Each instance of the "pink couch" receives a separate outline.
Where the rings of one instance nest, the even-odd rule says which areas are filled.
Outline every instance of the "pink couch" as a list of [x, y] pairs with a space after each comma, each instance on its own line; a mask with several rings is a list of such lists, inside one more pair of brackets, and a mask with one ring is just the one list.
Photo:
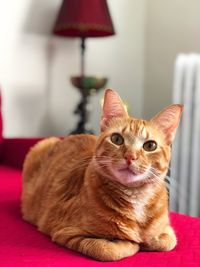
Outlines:
[[121, 267], [130, 267], [134, 266], [141, 267], [200, 267], [200, 219], [172, 213], [170, 214], [171, 222], [175, 229], [178, 239], [178, 245], [173, 251], [164, 253], [156, 252], [141, 252], [136, 255], [117, 262], [110, 262], [106, 263], [98, 262], [79, 254], [59, 246], [51, 241], [49, 237], [41, 233], [32, 225], [22, 220], [20, 209], [20, 199], [22, 182], [21, 181], [21, 170], [24, 157], [28, 150], [38, 139], [6, 139], [2, 137], [1, 116], [0, 114], [0, 210], [0, 266], [5, 267], [63, 267], [71, 266], [94, 267], [98, 266]]

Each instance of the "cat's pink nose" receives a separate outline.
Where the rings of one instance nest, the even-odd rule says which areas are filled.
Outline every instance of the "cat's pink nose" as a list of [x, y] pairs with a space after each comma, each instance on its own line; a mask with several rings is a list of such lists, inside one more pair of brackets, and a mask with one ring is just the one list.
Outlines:
[[139, 159], [138, 158], [136, 154], [126, 154], [125, 156], [124, 154], [124, 158], [126, 159], [128, 165], [129, 165], [133, 162], [132, 161]]

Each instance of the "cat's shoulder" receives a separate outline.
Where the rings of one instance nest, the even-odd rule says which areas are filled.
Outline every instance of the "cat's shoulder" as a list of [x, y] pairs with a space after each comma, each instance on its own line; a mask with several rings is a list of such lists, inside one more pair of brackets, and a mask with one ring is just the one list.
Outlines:
[[70, 135], [66, 137], [62, 140], [62, 144], [60, 145], [68, 145], [79, 147], [80, 149], [84, 147], [89, 149], [90, 147], [94, 147], [96, 144], [98, 137], [98, 136], [90, 134], [77, 134], [75, 135]]
[[73, 135], [70, 135], [64, 138], [63, 141], [64, 142], [73, 142], [71, 143], [76, 142], [96, 142], [98, 137], [96, 135], [90, 134], [77, 134]]

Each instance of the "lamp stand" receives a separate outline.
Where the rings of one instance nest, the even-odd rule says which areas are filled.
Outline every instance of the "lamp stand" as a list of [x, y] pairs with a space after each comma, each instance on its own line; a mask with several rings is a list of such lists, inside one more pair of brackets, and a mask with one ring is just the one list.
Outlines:
[[89, 123], [88, 125], [89, 113], [90, 113], [89, 106], [89, 101], [90, 95], [81, 93], [81, 99], [76, 108], [74, 111], [74, 114], [79, 115], [80, 118], [75, 129], [70, 133], [72, 134], [76, 134], [85, 133], [92, 134], [94, 133], [90, 127]]
[[97, 90], [102, 88], [106, 83], [107, 82], [107, 78], [101, 78], [90, 76], [85, 76], [85, 58], [86, 44], [86, 40], [83, 36], [81, 39], [81, 47], [80, 45], [81, 51], [81, 76], [71, 77], [71, 81], [74, 86], [79, 89], [79, 90], [81, 94], [81, 99], [76, 108], [74, 112], [74, 114], [78, 114], [80, 118], [75, 129], [71, 132], [71, 134], [75, 134], [86, 133], [90, 134], [94, 133], [89, 124], [89, 116], [91, 111], [89, 102], [90, 98], [90, 97], [94, 92], [95, 94]]
[[80, 45], [81, 49], [81, 76], [84, 77], [85, 75], [85, 56], [86, 44], [85, 39], [83, 36], [81, 39], [81, 47]]

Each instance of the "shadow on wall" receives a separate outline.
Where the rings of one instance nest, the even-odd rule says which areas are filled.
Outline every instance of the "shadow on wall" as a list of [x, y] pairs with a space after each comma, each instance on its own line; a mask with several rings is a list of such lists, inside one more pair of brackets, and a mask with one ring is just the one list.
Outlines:
[[[28, 38], [33, 39], [38, 37], [44, 40], [45, 49], [44, 50], [44, 87], [41, 88], [43, 103], [42, 112], [40, 116], [40, 122], [38, 118], [39, 128], [39, 135], [45, 136], [54, 135], [67, 134], [73, 126], [69, 125], [72, 124], [72, 125], [76, 122], [76, 118], [72, 119], [68, 125], [67, 120], [62, 122], [63, 114], [68, 114], [68, 119], [74, 116], [71, 110], [75, 108], [75, 102], [73, 103], [72, 99], [75, 100], [78, 93], [73, 89], [69, 97], [67, 94], [67, 89], [69, 86], [69, 77], [63, 76], [67, 67], [74, 75], [77, 71], [77, 66], [66, 65], [69, 62], [74, 62], [74, 53], [68, 53], [65, 51], [78, 51], [76, 46], [77, 40], [69, 39], [55, 38], [52, 34], [52, 30], [61, 2], [60, 0], [48, 1], [50, 0], [44, 0], [38, 1], [32, 0], [30, 2], [26, 17], [24, 21], [24, 25], [22, 30], [26, 39]], [[24, 119], [24, 125], [29, 121]], [[62, 127], [64, 123], [66, 127]], [[25, 111], [27, 107], [24, 106]], [[40, 103], [42, 101], [38, 99]]]
[[[38, 89], [38, 88], [29, 87], [23, 88], [21, 85], [18, 89], [15, 85], [15, 90], [10, 91], [13, 93], [4, 94], [5, 97], [4, 100], [7, 104], [4, 111], [5, 118], [4, 122], [8, 121], [12, 121], [12, 126], [17, 134], [14, 134], [14, 136], [31, 136], [38, 135], [38, 129], [40, 125], [44, 125], [42, 122], [42, 114], [44, 114], [44, 103], [45, 99], [41, 92], [42, 92], [42, 88]], [[24, 93], [16, 93], [20, 91]], [[8, 102], [6, 98], [10, 98]], [[9, 119], [9, 114], [12, 115]], [[24, 127], [25, 124], [29, 127]]]
[[38, 1], [32, 0], [30, 3], [29, 8], [27, 12], [27, 16], [24, 23], [24, 27], [23, 30], [25, 33], [46, 36], [50, 36], [52, 32], [53, 25], [55, 21], [57, 13], [59, 9], [59, 5], [61, 4], [61, 0], [52, 0], [54, 1], [46, 0], [42, 0]]

